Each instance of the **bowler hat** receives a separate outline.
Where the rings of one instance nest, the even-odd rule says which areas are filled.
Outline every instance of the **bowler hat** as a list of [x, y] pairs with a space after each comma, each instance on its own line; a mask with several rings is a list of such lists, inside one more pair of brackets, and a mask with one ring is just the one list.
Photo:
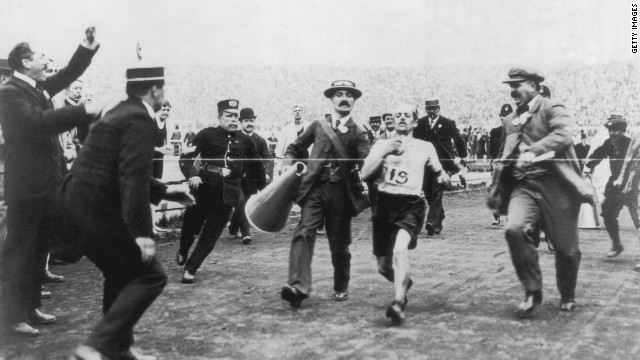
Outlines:
[[439, 101], [436, 99], [430, 99], [425, 101], [425, 107], [428, 108], [439, 107]]
[[545, 78], [538, 71], [531, 69], [527, 69], [514, 67], [509, 70], [508, 75], [509, 79], [502, 82], [507, 83], [520, 82], [528, 80], [533, 81], [537, 83], [543, 82]]
[[155, 81], [164, 81], [164, 67], [138, 67], [136, 68], [130, 68], [126, 70], [126, 74], [127, 82], [132, 82]]
[[239, 120], [248, 119], [254, 119], [258, 116], [255, 116], [253, 110], [250, 108], [242, 108], [244, 109], [240, 110], [239, 116]]
[[385, 113], [382, 115], [382, 119], [384, 119], [388, 116], [394, 116], [390, 113]]
[[622, 128], [626, 128], [627, 124], [626, 119], [619, 113], [613, 113], [608, 117], [607, 122], [604, 126], [608, 129]]
[[513, 111], [513, 109], [511, 105], [507, 103], [507, 104], [502, 105], [501, 110], [499, 114], [501, 116], [506, 116], [512, 113]]
[[324, 97], [331, 98], [335, 92], [335, 91], [340, 90], [347, 90], [352, 92], [355, 100], [362, 96], [362, 92], [356, 88], [356, 84], [354, 82], [347, 80], [337, 80], [332, 83], [330, 87], [324, 91]]
[[550, 98], [551, 97], [551, 93], [549, 87], [545, 85], [541, 85], [540, 90], [541, 97], [542, 96], [548, 98]]
[[231, 99], [226, 99], [228, 100], [223, 100], [218, 102], [217, 104], [218, 110], [219, 113], [223, 111], [225, 111], [233, 113], [238, 113], [238, 109], [239, 103], [237, 100]]
[[369, 122], [380, 122], [382, 121], [382, 117], [380, 116], [373, 116], [369, 118]]

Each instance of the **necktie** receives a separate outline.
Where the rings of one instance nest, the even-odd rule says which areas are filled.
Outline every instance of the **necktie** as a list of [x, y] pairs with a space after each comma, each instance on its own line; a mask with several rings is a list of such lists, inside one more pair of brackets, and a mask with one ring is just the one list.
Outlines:
[[336, 120], [335, 130], [336, 129], [340, 126], [341, 123], [340, 120]]

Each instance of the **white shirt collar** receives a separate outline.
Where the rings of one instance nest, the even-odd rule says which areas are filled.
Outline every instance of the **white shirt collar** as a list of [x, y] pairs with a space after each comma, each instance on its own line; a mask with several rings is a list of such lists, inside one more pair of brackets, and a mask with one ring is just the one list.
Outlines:
[[244, 133], [246, 135], [251, 137], [251, 135], [255, 132], [249, 133], [248, 133], [243, 130], [242, 129], [242, 133]]
[[142, 104], [144, 105], [148, 112], [151, 118], [155, 119], [158, 121], [158, 119], [156, 119], [155, 112], [154, 112], [152, 107], [146, 101], [141, 99]]
[[439, 115], [434, 119], [432, 120], [430, 117], [429, 120], [431, 128], [433, 128], [439, 119]]
[[17, 78], [26, 82], [34, 88], [36, 88], [37, 82], [33, 79], [17, 71], [14, 71], [13, 75]]
[[336, 128], [336, 121], [339, 120], [340, 120], [340, 125], [345, 125], [347, 121], [351, 118], [351, 116], [350, 114], [344, 117], [340, 117], [340, 115], [334, 113], [332, 116], [332, 127], [335, 128]]
[[528, 103], [529, 111], [530, 111], [541, 96], [542, 95], [537, 95]]
[[395, 136], [396, 134], [395, 128], [393, 131], [391, 131], [387, 130], [387, 138], [390, 138]]
[[68, 97], [67, 96], [66, 101], [75, 106], [78, 106], [78, 102]]

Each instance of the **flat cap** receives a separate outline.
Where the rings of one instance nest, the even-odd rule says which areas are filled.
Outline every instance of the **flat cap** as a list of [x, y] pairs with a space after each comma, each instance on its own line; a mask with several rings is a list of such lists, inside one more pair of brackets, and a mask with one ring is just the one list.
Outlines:
[[604, 126], [609, 129], [619, 127], [625, 127], [627, 126], [627, 122], [625, 118], [619, 113], [613, 113], [608, 117], [607, 121]]
[[523, 81], [530, 80], [538, 83], [543, 82], [545, 78], [538, 71], [531, 69], [520, 68], [514, 67], [509, 70], [508, 75], [509, 78], [502, 83], [522, 82]]
[[223, 111], [225, 111], [233, 113], [238, 113], [239, 102], [237, 100], [231, 99], [226, 99], [228, 100], [223, 100], [218, 102], [217, 104], [218, 110], [219, 113]]
[[439, 101], [436, 99], [430, 99], [425, 101], [425, 107], [439, 107]]
[[164, 67], [138, 67], [136, 68], [130, 68], [126, 70], [126, 74], [127, 82], [155, 81], [164, 81]]
[[373, 116], [369, 118], [369, 122], [380, 122], [382, 121], [382, 117], [380, 116]]

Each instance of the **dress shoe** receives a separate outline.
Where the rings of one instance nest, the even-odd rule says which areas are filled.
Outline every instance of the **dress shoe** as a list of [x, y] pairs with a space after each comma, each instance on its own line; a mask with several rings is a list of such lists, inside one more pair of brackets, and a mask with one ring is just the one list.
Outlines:
[[567, 312], [573, 312], [577, 305], [574, 299], [569, 299], [571, 300], [562, 300], [560, 304], [560, 310]]
[[542, 300], [542, 293], [539, 289], [538, 291], [528, 292], [525, 296], [525, 300], [518, 305], [517, 314], [521, 316], [526, 315], [532, 313], [537, 306], [541, 304]]
[[56, 321], [56, 317], [54, 315], [46, 314], [42, 312], [38, 309], [34, 309], [32, 313], [29, 315], [29, 319], [34, 322], [40, 324], [48, 324], [52, 323]]
[[435, 235], [437, 235], [441, 233], [443, 229], [443, 226], [441, 225], [439, 225], [434, 227], [434, 231]]
[[251, 244], [252, 240], [251, 236], [244, 236], [242, 240], [242, 244], [245, 245]]
[[91, 347], [84, 345], [79, 345], [74, 351], [69, 360], [107, 360], [99, 351]]
[[622, 246], [618, 248], [614, 248], [609, 252], [605, 255], [608, 258], [614, 258], [618, 256], [619, 254], [623, 252], [624, 248]]
[[333, 297], [334, 300], [339, 302], [348, 300], [349, 296], [349, 295], [348, 291], [336, 291]]
[[393, 324], [396, 325], [400, 325], [403, 321], [405, 318], [404, 312], [402, 308], [402, 304], [397, 301], [395, 301], [387, 308], [386, 313], [386, 317], [390, 318]]
[[291, 306], [298, 309], [301, 305], [302, 301], [308, 298], [308, 295], [301, 293], [297, 288], [289, 286], [284, 286], [281, 291], [281, 299], [282, 299], [290, 303]]
[[435, 234], [435, 228], [431, 223], [427, 223], [425, 226], [425, 230], [427, 231], [427, 235], [430, 236], [434, 236]]
[[194, 274], [192, 274], [188, 271], [185, 271], [182, 278], [181, 282], [185, 284], [193, 284], [195, 280]]
[[182, 266], [186, 263], [186, 256], [179, 253], [177, 253], [176, 256], [176, 261], [177, 265]]
[[14, 335], [22, 336], [27, 337], [34, 337], [40, 335], [40, 334], [39, 330], [32, 327], [28, 324], [25, 322], [20, 322], [20, 323], [10, 326], [9, 329]]
[[43, 283], [62, 283], [66, 280], [63, 276], [57, 275], [52, 274], [49, 270], [45, 270], [45, 272], [43, 276]]
[[499, 218], [495, 219], [494, 220], [491, 224], [492, 225], [500, 225], [501, 221], [501, 220], [500, 216]]
[[229, 235], [235, 238], [239, 238], [240, 236], [240, 234], [238, 230], [232, 231], [233, 230], [229, 230]]
[[51, 292], [43, 289], [41, 291], [41, 299], [46, 299], [51, 298], [52, 294]]

